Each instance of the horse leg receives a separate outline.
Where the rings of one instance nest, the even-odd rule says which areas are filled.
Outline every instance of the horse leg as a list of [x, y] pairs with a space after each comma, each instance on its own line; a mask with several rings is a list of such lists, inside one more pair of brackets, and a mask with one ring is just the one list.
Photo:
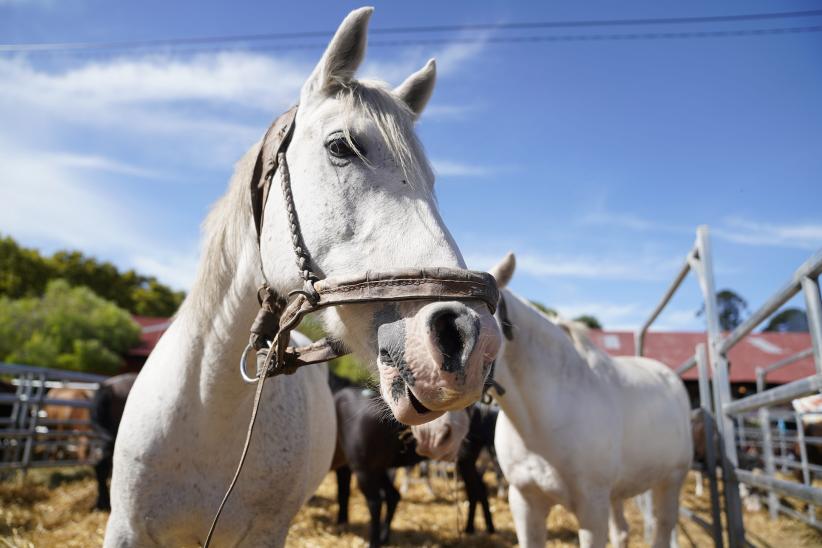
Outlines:
[[487, 533], [491, 534], [495, 534], [495, 529], [488, 499], [488, 491], [481, 475], [477, 473], [478, 486], [478, 498], [482, 508]]
[[653, 487], [652, 491], [655, 526], [653, 548], [669, 548], [675, 540], [673, 536], [678, 517], [679, 499], [683, 476], [678, 477], [659, 484]]
[[609, 499], [607, 493], [595, 493], [581, 501], [577, 509], [576, 514], [579, 524], [579, 541], [581, 548], [605, 548], [608, 535], [608, 529]]
[[103, 453], [101, 459], [94, 465], [98, 491], [97, 500], [95, 504], [95, 509], [108, 511], [111, 509], [110, 502], [110, 497], [108, 485], [108, 479], [111, 474], [113, 465], [113, 443], [107, 442], [103, 448]]
[[393, 483], [388, 475], [385, 475], [383, 479], [383, 490], [386, 502], [386, 515], [382, 527], [380, 541], [384, 544], [388, 544], [390, 537], [390, 529], [394, 514], [401, 497], [399, 491], [394, 487]]
[[551, 506], [548, 500], [541, 494], [530, 493], [526, 495], [518, 488], [513, 485], [509, 485], [508, 494], [509, 504], [515, 525], [519, 545], [523, 548], [544, 548], [546, 540], [546, 519]]
[[699, 470], [695, 472], [695, 496], [701, 498], [703, 495], [703, 473]]
[[342, 466], [336, 470], [336, 475], [338, 491], [338, 524], [348, 524], [348, 514], [350, 491], [351, 469], [347, 466]]
[[624, 514], [624, 501], [621, 499], [613, 499], [611, 503], [609, 525], [610, 543], [613, 548], [626, 548], [628, 544], [629, 532], [629, 526]]
[[381, 491], [381, 473], [375, 473], [367, 471], [356, 471], [358, 484], [366, 499], [370, 515], [369, 540], [369, 548], [379, 548], [381, 545], [380, 539], [381, 519], [382, 498]]
[[464, 531], [467, 534], [475, 534], [475, 513], [477, 501], [476, 476], [475, 478], [476, 471], [472, 464], [466, 460], [457, 460], [457, 470], [463, 481], [466, 494], [468, 501], [468, 510], [466, 524]]

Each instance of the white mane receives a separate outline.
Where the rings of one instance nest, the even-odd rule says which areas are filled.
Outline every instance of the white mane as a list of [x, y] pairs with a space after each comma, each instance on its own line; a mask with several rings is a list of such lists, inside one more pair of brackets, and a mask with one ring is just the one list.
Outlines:
[[577, 321], [564, 318], [558, 316], [550, 320], [564, 331], [570, 338], [573, 343], [576, 350], [592, 368], [600, 364], [614, 365], [611, 357], [596, 345], [590, 337], [590, 328], [586, 325]]

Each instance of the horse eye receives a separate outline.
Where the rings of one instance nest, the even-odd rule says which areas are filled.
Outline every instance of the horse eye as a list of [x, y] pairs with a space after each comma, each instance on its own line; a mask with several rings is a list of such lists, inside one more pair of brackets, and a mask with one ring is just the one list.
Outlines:
[[356, 151], [359, 151], [362, 156], [365, 156], [365, 151], [356, 141], [352, 141], [356, 150], [354, 150], [346, 139], [342, 137], [338, 137], [333, 139], [326, 144], [326, 147], [330, 154], [337, 158], [346, 159], [351, 158], [357, 155]]

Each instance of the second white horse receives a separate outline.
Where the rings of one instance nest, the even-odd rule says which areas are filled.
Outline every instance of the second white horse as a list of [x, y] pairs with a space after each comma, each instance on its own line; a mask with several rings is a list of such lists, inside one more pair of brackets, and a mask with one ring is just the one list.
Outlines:
[[[692, 460], [689, 402], [683, 383], [668, 367], [657, 361], [640, 357], [611, 358], [594, 345], [583, 328], [573, 323], [552, 321], [506, 289], [499, 314], [507, 338], [497, 360], [496, 378], [506, 392], [499, 400], [501, 411], [497, 424], [495, 444], [500, 465], [510, 485], [509, 500], [519, 542], [522, 547], [544, 547], [546, 539], [546, 518], [551, 508], [558, 503], [575, 514], [579, 524], [579, 538], [581, 547], [605, 546], [611, 520], [610, 535], [612, 546], [626, 546], [629, 528], [623, 514], [623, 500], [651, 489], [656, 525], [653, 547], [668, 546], [677, 520], [679, 494]], [[514, 272], [514, 258], [511, 254], [492, 270], [501, 288], [506, 285]]]

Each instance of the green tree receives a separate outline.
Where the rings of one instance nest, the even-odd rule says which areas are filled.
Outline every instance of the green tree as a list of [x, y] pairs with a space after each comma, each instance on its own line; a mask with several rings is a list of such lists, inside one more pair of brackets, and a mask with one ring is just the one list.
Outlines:
[[[716, 297], [718, 311], [717, 311], [720, 328], [725, 331], [731, 331], [741, 324], [747, 314], [748, 306], [746, 300], [730, 289], [724, 289], [717, 292]], [[705, 310], [704, 304], [697, 313], [697, 317], [703, 315]]]
[[586, 325], [592, 329], [602, 329], [602, 325], [596, 317], [592, 315], [585, 314], [574, 318], [574, 321], [582, 323]]
[[15, 300], [0, 296], [0, 360], [7, 362], [102, 373], [115, 373], [122, 363], [124, 352], [140, 343], [140, 327], [132, 319], [130, 314], [113, 303], [102, 298], [86, 287], [72, 287], [64, 280], [54, 280], [48, 283], [43, 297], [27, 297]]
[[786, 308], [781, 311], [772, 317], [767, 325], [763, 329], [764, 332], [806, 332], [809, 330], [807, 316], [804, 310], [797, 308]]
[[550, 316], [556, 316], [558, 315], [556, 310], [552, 308], [545, 305], [538, 301], [532, 300], [528, 302], [533, 306], [543, 313]]
[[331, 371], [338, 376], [343, 377], [359, 385], [368, 385], [373, 383], [374, 379], [369, 369], [352, 355], [348, 355], [332, 360], [329, 364]]
[[99, 261], [76, 251], [60, 251], [49, 257], [44, 257], [35, 250], [22, 247], [10, 237], [0, 238], [0, 296], [14, 298], [42, 296], [49, 280], [60, 278], [66, 280], [73, 286], [86, 286], [102, 297], [137, 315], [169, 317], [173, 315], [185, 297], [183, 292], [173, 290], [153, 277], [139, 274], [133, 270], [122, 272], [112, 263]]
[[52, 274], [51, 270], [37, 251], [20, 247], [11, 237], [2, 237], [0, 241], [0, 294], [14, 299], [29, 296], [38, 296], [42, 294], [48, 281]]

